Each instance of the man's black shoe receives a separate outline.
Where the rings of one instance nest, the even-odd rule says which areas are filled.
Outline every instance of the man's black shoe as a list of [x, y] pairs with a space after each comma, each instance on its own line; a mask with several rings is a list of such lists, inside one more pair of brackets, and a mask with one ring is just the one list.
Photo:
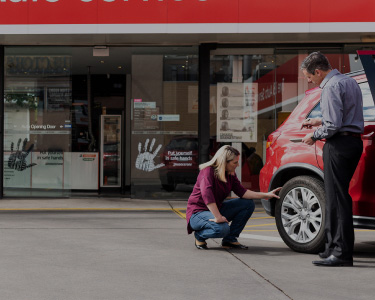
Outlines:
[[315, 261], [311, 262], [315, 265], [320, 266], [328, 266], [332, 267], [339, 266], [353, 266], [353, 261], [351, 260], [346, 260], [338, 258], [333, 255], [330, 255], [329, 257], [320, 261]]
[[325, 259], [329, 257], [331, 255], [326, 253], [326, 252], [322, 252], [318, 254], [321, 259]]

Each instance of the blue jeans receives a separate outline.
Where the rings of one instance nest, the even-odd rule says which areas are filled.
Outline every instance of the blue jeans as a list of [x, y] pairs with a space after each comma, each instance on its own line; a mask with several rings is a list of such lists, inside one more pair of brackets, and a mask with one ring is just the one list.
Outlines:
[[223, 241], [228, 242], [237, 242], [237, 239], [251, 216], [255, 208], [254, 202], [250, 199], [237, 198], [225, 201], [220, 209], [220, 213], [228, 219], [229, 223], [231, 220], [231, 226], [227, 223], [217, 223], [209, 220], [214, 218], [213, 214], [209, 211], [204, 211], [198, 212], [192, 215], [189, 222], [191, 227], [195, 232], [195, 237], [197, 240], [202, 242], [209, 238], [223, 238]]

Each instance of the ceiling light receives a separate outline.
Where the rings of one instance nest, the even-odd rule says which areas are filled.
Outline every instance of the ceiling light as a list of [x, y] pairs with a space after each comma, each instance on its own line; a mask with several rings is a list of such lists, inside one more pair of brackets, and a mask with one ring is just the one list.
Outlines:
[[109, 47], [103, 46], [95, 46], [93, 49], [93, 54], [94, 58], [96, 56], [109, 56]]

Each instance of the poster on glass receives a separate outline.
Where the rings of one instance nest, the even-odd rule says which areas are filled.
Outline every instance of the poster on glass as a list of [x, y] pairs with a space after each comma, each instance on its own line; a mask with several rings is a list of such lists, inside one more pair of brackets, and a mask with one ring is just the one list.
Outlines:
[[217, 141], [222, 142], [257, 142], [257, 85], [252, 83], [217, 83], [217, 106], [218, 110], [217, 115]]

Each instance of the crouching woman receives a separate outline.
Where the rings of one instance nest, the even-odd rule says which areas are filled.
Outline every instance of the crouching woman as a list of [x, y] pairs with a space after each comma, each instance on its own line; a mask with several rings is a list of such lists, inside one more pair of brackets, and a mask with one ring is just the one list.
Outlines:
[[[239, 243], [237, 239], [254, 211], [255, 205], [252, 199], [261, 199], [280, 198], [275, 194], [282, 188], [278, 188], [270, 192], [266, 193], [255, 192], [244, 188], [239, 181], [235, 173], [235, 170], [239, 163], [239, 150], [227, 145], [220, 148], [212, 159], [208, 162], [200, 165], [200, 172], [195, 185], [193, 191], [188, 200], [186, 215], [187, 225], [189, 234], [194, 231], [195, 239], [195, 246], [199, 249], [207, 249], [207, 245], [206, 240], [210, 238], [222, 238], [222, 247], [229, 248], [247, 249], [248, 247]], [[240, 198], [225, 200], [232, 190]]]

